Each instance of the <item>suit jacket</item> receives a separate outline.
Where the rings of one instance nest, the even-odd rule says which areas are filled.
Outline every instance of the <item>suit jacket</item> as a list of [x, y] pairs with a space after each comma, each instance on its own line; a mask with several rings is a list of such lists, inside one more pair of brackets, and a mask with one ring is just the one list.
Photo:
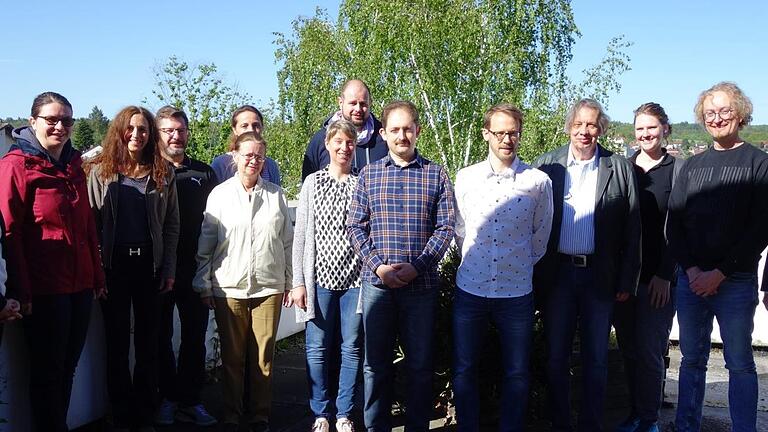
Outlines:
[[[613, 296], [618, 292], [636, 293], [641, 265], [641, 222], [637, 182], [631, 162], [598, 145], [598, 178], [594, 217], [595, 229], [595, 249], [593, 258], [596, 282], [595, 288], [600, 295]], [[564, 189], [567, 172], [566, 167], [569, 144], [539, 157], [534, 165], [549, 175], [552, 182], [554, 209], [553, 223], [546, 254], [534, 268], [534, 287], [537, 295], [545, 296], [557, 281], [558, 267], [561, 263], [558, 252], [562, 221]]]

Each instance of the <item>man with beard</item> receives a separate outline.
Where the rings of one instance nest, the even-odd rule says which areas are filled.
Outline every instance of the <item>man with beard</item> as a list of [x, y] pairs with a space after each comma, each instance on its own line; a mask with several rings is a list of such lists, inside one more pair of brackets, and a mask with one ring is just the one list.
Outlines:
[[358, 135], [352, 165], [353, 171], [359, 171], [366, 165], [382, 158], [387, 155], [387, 144], [378, 132], [383, 125], [369, 112], [371, 101], [370, 92], [366, 84], [360, 80], [355, 79], [347, 81], [342, 87], [339, 98], [339, 110], [328, 118], [321, 129], [314, 134], [305, 153], [302, 168], [302, 182], [309, 175], [325, 167], [329, 162], [329, 156], [324, 144], [327, 125], [341, 118], [349, 120], [356, 126]]
[[382, 116], [383, 127], [380, 132], [387, 142], [389, 154], [380, 160], [367, 166], [361, 171], [351, 204], [346, 226], [350, 241], [362, 260], [362, 315], [364, 330], [364, 421], [369, 432], [391, 431], [391, 411], [394, 377], [393, 355], [397, 336], [405, 353], [404, 363], [407, 376], [406, 429], [410, 432], [428, 431], [432, 405], [432, 352], [434, 321], [440, 283], [436, 267], [453, 239], [455, 221], [453, 188], [445, 168], [422, 157], [416, 150], [416, 140], [420, 132], [417, 109], [410, 101], [395, 101], [385, 106]]
[[[214, 171], [206, 164], [185, 155], [189, 135], [188, 118], [184, 112], [172, 106], [165, 106], [156, 113], [156, 122], [160, 137], [158, 143], [163, 157], [174, 165], [179, 206], [180, 232], [177, 253], [177, 263], [174, 289], [166, 294], [162, 302], [161, 323], [159, 333], [158, 366], [159, 390], [163, 400], [155, 418], [157, 425], [170, 425], [176, 420], [207, 426], [216, 424], [217, 420], [208, 413], [201, 403], [200, 393], [205, 377], [205, 336], [209, 319], [209, 309], [202, 303], [198, 294], [192, 290], [192, 280], [196, 271], [196, 258], [198, 238], [208, 195], [216, 184]], [[181, 325], [181, 342], [177, 364], [172, 347], [174, 305], [177, 307]]]

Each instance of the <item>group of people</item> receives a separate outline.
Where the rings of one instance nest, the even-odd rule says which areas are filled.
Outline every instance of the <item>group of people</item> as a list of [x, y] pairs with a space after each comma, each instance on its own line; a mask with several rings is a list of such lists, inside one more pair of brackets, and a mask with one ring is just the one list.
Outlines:
[[[189, 127], [185, 112], [167, 105], [154, 115], [142, 107], [125, 107], [112, 121], [99, 154], [84, 164], [69, 140], [74, 122], [69, 101], [50, 91], [35, 98], [28, 126], [14, 130], [15, 145], [0, 162], [0, 214], [8, 291], [0, 303], [0, 319], [23, 321], [30, 360], [30, 398], [37, 431], [64, 431], [74, 372], [85, 340], [93, 297], [100, 300], [106, 332], [107, 382], [115, 429], [149, 431], [177, 420], [236, 431], [244, 419], [253, 431], [269, 431], [272, 360], [282, 307], [295, 307], [297, 322], [306, 322], [306, 362], [313, 432], [351, 432], [361, 370], [365, 431], [390, 431], [396, 341], [403, 348], [406, 377], [406, 430], [428, 431], [432, 407], [433, 337], [440, 279], [437, 265], [454, 240], [461, 251], [452, 311], [454, 397], [459, 431], [480, 431], [478, 365], [488, 324], [498, 329], [502, 368], [499, 431], [524, 431], [535, 309], [542, 311], [546, 346], [546, 375], [552, 431], [572, 431], [569, 385], [574, 336], [578, 328], [582, 381], [577, 431], [601, 431], [607, 374], [606, 360], [611, 326], [616, 329], [631, 397], [631, 411], [616, 432], [659, 431], [658, 416], [663, 396], [664, 357], [675, 311], [678, 317], [682, 357], [676, 431], [699, 431], [713, 317], [718, 317], [730, 381], [729, 403], [734, 431], [756, 431], [757, 378], [750, 340], [757, 301], [757, 264], [768, 238], [762, 222], [768, 214], [768, 155], [739, 138], [739, 131], [751, 121], [752, 103], [734, 83], [720, 83], [702, 92], [693, 112], [714, 141], [708, 150], [685, 161], [672, 157], [663, 147], [672, 129], [662, 106], [645, 102], [633, 114], [638, 151], [627, 160], [599, 144], [610, 120], [597, 100], [581, 99], [569, 109], [564, 128], [570, 142], [526, 165], [518, 156], [525, 116], [519, 108], [503, 102], [485, 111], [481, 133], [488, 146], [488, 158], [457, 172], [455, 187], [446, 169], [420, 155], [416, 145], [421, 131], [417, 107], [406, 100], [386, 104], [379, 120], [372, 115], [370, 91], [363, 81], [349, 80], [340, 88], [339, 108], [312, 138], [304, 157], [301, 191], [293, 227], [276, 162], [268, 157], [261, 112], [247, 104], [232, 113], [230, 148], [209, 166], [186, 155]], [[209, 414], [199, 399], [204, 376], [206, 329], [213, 309], [221, 348], [224, 411], [219, 421]], [[181, 322], [181, 344], [177, 359], [171, 345], [174, 306]], [[132, 321], [135, 356], [133, 375], [128, 367]]]

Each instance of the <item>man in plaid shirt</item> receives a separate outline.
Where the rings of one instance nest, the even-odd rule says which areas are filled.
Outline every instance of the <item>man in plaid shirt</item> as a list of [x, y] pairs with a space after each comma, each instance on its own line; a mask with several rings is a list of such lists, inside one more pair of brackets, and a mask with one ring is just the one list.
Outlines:
[[437, 264], [449, 246], [454, 234], [454, 192], [446, 170], [419, 155], [415, 148], [416, 140], [420, 132], [418, 113], [410, 101], [394, 101], [383, 109], [381, 135], [386, 139], [389, 155], [365, 167], [360, 174], [347, 221], [347, 229], [351, 242], [363, 260], [362, 281], [363, 322], [365, 338], [364, 385], [365, 400], [364, 418], [367, 431], [391, 431], [390, 413], [392, 397], [394, 343], [398, 334], [404, 351], [407, 376], [407, 431], [427, 431], [432, 407], [432, 346], [435, 310], [440, 281], [437, 272]]

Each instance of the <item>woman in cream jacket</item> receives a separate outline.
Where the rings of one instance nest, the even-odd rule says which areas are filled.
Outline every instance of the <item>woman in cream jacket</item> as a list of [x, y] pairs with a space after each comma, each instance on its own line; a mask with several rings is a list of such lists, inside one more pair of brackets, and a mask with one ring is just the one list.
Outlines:
[[261, 137], [249, 132], [239, 136], [235, 142], [234, 158], [238, 174], [217, 186], [209, 195], [198, 245], [198, 269], [192, 287], [200, 293], [203, 302], [214, 310], [220, 337], [223, 369], [224, 407], [224, 430], [237, 430], [242, 412], [243, 380], [246, 352], [250, 360], [250, 392], [249, 421], [252, 431], [267, 431], [271, 401], [271, 372], [276, 334], [284, 292], [292, 283], [291, 253], [293, 230], [287, 204], [281, 188], [259, 177], [265, 158], [266, 144]]

